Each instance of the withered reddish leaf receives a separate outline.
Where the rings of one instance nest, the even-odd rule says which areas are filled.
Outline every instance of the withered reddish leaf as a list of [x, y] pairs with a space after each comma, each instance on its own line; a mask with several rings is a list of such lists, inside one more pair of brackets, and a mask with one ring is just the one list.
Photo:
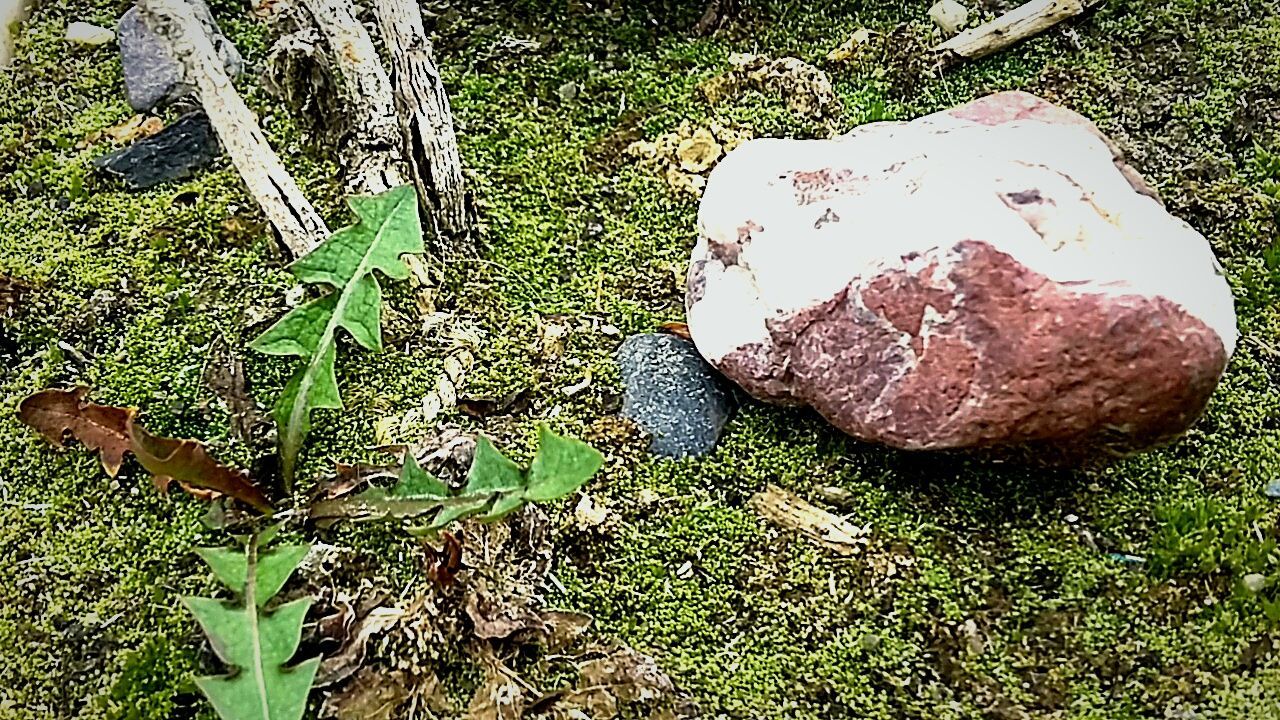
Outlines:
[[661, 324], [658, 328], [659, 332], [676, 336], [687, 340], [691, 340], [691, 334], [688, 325], [682, 322], [668, 322]]
[[85, 402], [89, 389], [81, 386], [71, 390], [47, 389], [29, 396], [20, 403], [18, 413], [20, 421], [36, 430], [55, 446], [62, 447], [66, 436], [70, 435], [90, 449], [99, 452], [101, 461], [107, 473], [114, 478], [118, 474], [124, 455], [130, 448], [128, 429], [136, 410], [132, 408], [111, 407]]
[[142, 466], [154, 475], [158, 487], [166, 487], [170, 481], [177, 481], [185, 488], [201, 491], [213, 491], [239, 500], [267, 514], [273, 513], [273, 506], [260, 489], [251, 482], [246, 471], [236, 469], [220, 464], [213, 459], [199, 441], [188, 439], [177, 439], [154, 436], [131, 422], [129, 428], [132, 451]]
[[60, 448], [68, 435], [98, 453], [106, 471], [113, 477], [119, 472], [125, 453], [132, 452], [143, 467], [153, 474], [156, 486], [164, 493], [174, 480], [198, 499], [209, 500], [220, 494], [232, 497], [268, 514], [274, 509], [264, 494], [249, 480], [247, 472], [221, 465], [212, 459], [199, 441], [165, 438], [152, 435], [135, 423], [136, 409], [101, 405], [87, 401], [88, 388], [81, 386], [71, 390], [51, 389], [38, 392], [24, 399], [19, 406], [18, 418]]
[[442, 549], [436, 550], [430, 543], [424, 546], [427, 563], [426, 573], [436, 584], [443, 588], [447, 588], [454, 584], [457, 575], [462, 568], [462, 547], [459, 537], [450, 532], [446, 531], [441, 533]]

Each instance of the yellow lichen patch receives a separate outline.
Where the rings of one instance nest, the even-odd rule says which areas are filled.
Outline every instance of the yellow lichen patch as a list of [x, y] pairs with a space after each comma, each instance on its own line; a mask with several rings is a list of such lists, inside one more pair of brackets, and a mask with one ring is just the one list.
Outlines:
[[627, 149], [628, 154], [663, 175], [673, 189], [699, 197], [705, 185], [706, 175], [728, 152], [752, 137], [750, 130], [732, 128], [717, 122], [712, 122], [709, 127], [697, 127], [685, 120], [675, 131], [664, 134], [652, 141], [643, 140], [632, 143]]
[[781, 97], [792, 112], [811, 118], [833, 117], [840, 113], [841, 107], [829, 77], [824, 71], [794, 57], [772, 59], [762, 55], [735, 53], [730, 56], [731, 70], [700, 83], [699, 88], [710, 105], [717, 105], [745, 91], [754, 91]]

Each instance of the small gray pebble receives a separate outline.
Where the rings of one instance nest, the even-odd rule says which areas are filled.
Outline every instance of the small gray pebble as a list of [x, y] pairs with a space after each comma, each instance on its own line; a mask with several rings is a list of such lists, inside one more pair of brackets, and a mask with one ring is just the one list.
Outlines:
[[652, 436], [651, 453], [665, 457], [702, 456], [713, 450], [737, 403], [728, 381], [702, 359], [692, 342], [671, 335], [645, 334], [630, 337], [622, 344], [617, 356], [625, 386], [622, 415], [632, 420]]

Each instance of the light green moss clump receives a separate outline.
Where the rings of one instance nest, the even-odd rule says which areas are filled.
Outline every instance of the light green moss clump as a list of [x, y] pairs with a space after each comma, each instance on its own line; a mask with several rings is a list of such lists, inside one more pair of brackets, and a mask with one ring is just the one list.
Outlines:
[[[747, 1], [714, 37], [690, 35], [703, 3], [547, 4], [525, 0], [440, 16], [437, 43], [488, 245], [482, 259], [449, 263], [439, 306], [475, 332], [467, 394], [494, 395], [532, 385], [534, 409], [516, 418], [447, 417], [528, 455], [536, 418], [553, 414], [557, 429], [583, 435], [610, 410], [619, 381], [611, 357], [617, 341], [589, 328], [609, 323], [631, 334], [683, 317], [678, 273], [694, 240], [695, 201], [620, 152], [629, 140], [717, 120], [768, 134], [819, 136], [878, 118], [907, 119], [1002, 89], [1028, 89], [1081, 111], [1115, 136], [1172, 209], [1208, 235], [1240, 300], [1241, 345], [1204, 419], [1176, 445], [1098, 470], [1040, 470], [968, 459], [913, 456], [854, 443], [806, 412], [748, 405], [733, 422], [718, 452], [700, 461], [657, 461], [599, 442], [612, 461], [587, 490], [613, 513], [603, 530], [583, 532], [558, 524], [556, 575], [568, 591], [552, 602], [593, 614], [597, 632], [652, 654], [709, 717], [894, 718], [1235, 716], [1280, 703], [1280, 622], [1267, 616], [1280, 594], [1276, 504], [1259, 493], [1280, 469], [1280, 279], [1266, 253], [1280, 238], [1275, 87], [1280, 84], [1280, 19], [1260, 0], [1111, 1], [1067, 32], [1053, 31], [999, 56], [935, 75], [915, 53], [936, 38], [925, 16], [929, 2], [856, 4]], [[72, 19], [110, 23], [119, 7], [96, 0], [40, 5], [19, 36], [17, 65], [0, 73], [0, 271], [34, 286], [0, 334], [0, 542], [0, 716], [162, 718], [207, 712], [188, 678], [208, 669], [196, 629], [175, 598], [211, 589], [190, 548], [219, 539], [199, 528], [200, 505], [180, 495], [161, 499], [136, 472], [111, 481], [83, 451], [55, 452], [14, 420], [19, 398], [45, 386], [85, 382], [102, 401], [137, 405], [152, 430], [207, 439], [224, 458], [249, 463], [249, 450], [230, 441], [226, 417], [201, 379], [209, 345], [219, 335], [237, 348], [285, 310], [285, 260], [226, 159], [194, 180], [131, 194], [87, 166], [109, 143], [84, 138], [129, 116], [113, 48], [68, 48], [60, 33]], [[373, 460], [374, 422], [415, 408], [434, 385], [449, 338], [421, 334], [413, 287], [387, 288], [393, 336], [381, 355], [350, 348], [338, 365], [347, 411], [317, 413], [301, 477], [343, 461]], [[726, 69], [731, 51], [797, 56], [828, 71], [845, 111], [830, 123], [797, 117], [777, 98], [753, 92], [711, 108], [696, 83]], [[872, 529], [865, 553], [843, 559], [762, 521], [748, 500], [768, 482], [813, 499], [824, 485], [845, 491], [839, 511]], [[241, 83], [283, 157], [334, 228], [344, 224], [336, 169], [323, 147], [249, 78]], [[390, 531], [360, 526], [327, 537], [365, 554], [373, 571], [404, 583], [414, 578], [413, 543]], [[213, 11], [251, 61], [263, 60], [271, 35], [237, 3], [218, 2]], [[825, 54], [862, 26], [898, 38], [873, 57], [832, 64]], [[253, 393], [267, 405], [288, 376], [288, 362], [248, 355]], [[538, 328], [557, 317], [574, 327], [560, 356], [542, 351]], [[505, 35], [538, 40], [536, 50], [512, 51]], [[571, 397], [559, 390], [591, 375], [591, 386]], [[1260, 593], [1242, 588], [1248, 573], [1265, 578]], [[556, 91], [570, 80], [580, 88], [571, 100]], [[475, 683], [462, 669], [454, 694]]]

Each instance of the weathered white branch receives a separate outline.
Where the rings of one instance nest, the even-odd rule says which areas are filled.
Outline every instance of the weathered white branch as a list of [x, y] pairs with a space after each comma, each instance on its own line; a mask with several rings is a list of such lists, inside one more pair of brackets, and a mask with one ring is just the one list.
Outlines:
[[960, 33], [933, 48], [934, 52], [940, 54], [939, 61], [944, 64], [983, 57], [1001, 50], [1023, 40], [1038, 34], [1064, 20], [1081, 14], [1087, 9], [1105, 0], [1032, 0], [987, 23]]
[[329, 118], [330, 123], [341, 123], [342, 130], [337, 138], [348, 189], [357, 194], [377, 193], [410, 182], [410, 176], [405, 161], [401, 132], [390, 80], [380, 61], [369, 33], [355, 16], [349, 0], [302, 0], [301, 4], [328, 47], [337, 98], [343, 118]]
[[329, 232], [323, 220], [303, 194], [268, 143], [256, 117], [236, 91], [207, 33], [196, 16], [192, 6], [183, 0], [139, 0], [139, 7], [149, 28], [168, 42], [175, 57], [183, 66], [187, 82], [196, 88], [205, 111], [222, 144], [251, 193], [280, 234], [285, 245], [297, 256], [304, 254], [328, 236]]
[[434, 60], [432, 47], [426, 34], [417, 0], [374, 0], [374, 7], [384, 45], [391, 60], [393, 88], [407, 158], [430, 227], [443, 256], [474, 254], [472, 228], [472, 205], [466, 189], [450, 104]]
[[796, 530], [813, 539], [823, 546], [841, 555], [855, 555], [868, 543], [866, 530], [820, 508], [777, 486], [771, 484], [751, 498], [751, 504], [762, 516], [783, 527]]

